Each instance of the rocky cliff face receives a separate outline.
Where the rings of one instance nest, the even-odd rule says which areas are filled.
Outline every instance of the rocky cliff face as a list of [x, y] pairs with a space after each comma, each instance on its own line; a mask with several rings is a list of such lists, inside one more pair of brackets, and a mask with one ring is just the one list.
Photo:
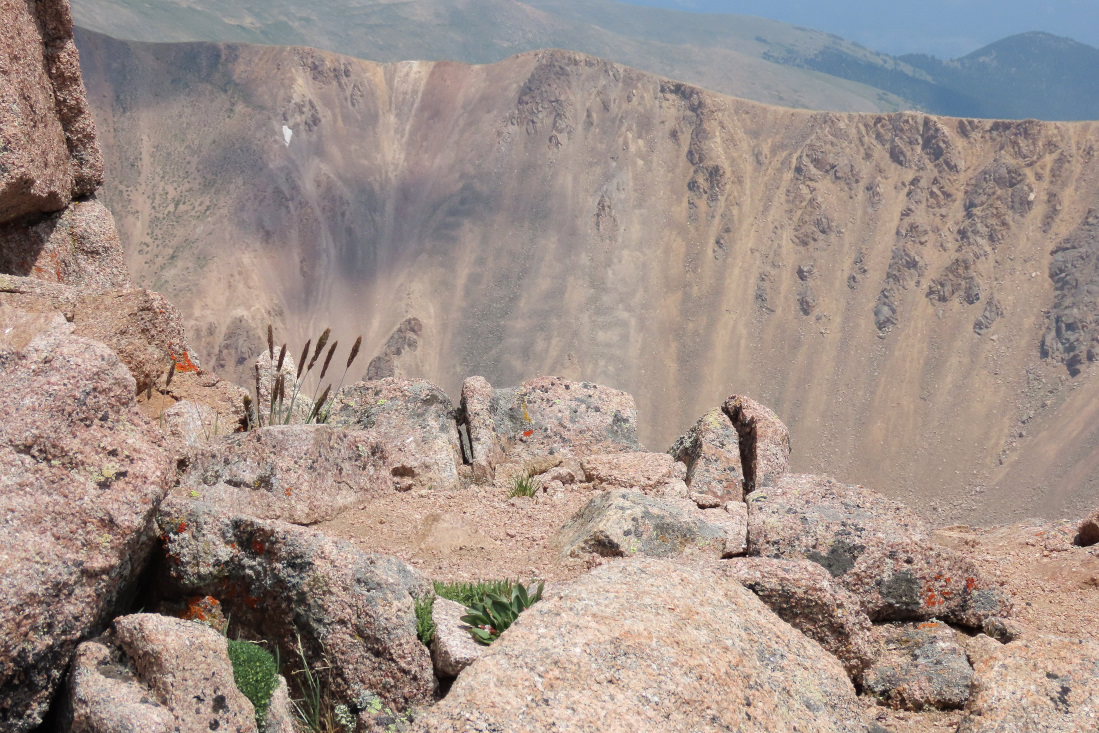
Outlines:
[[[798, 469], [833, 473], [875, 486], [942, 517], [1062, 513], [1099, 495], [1099, 393], [1087, 365], [1097, 354], [1090, 334], [1095, 319], [1096, 125], [947, 119], [918, 114], [852, 115], [785, 110], [720, 96], [587, 56], [555, 51], [528, 53], [491, 66], [412, 62], [380, 65], [306, 49], [215, 45], [130, 45], [87, 33], [78, 40], [109, 174], [106, 198], [118, 219], [133, 275], [178, 303], [201, 353], [231, 371], [259, 351], [269, 319], [302, 342], [319, 325], [364, 338], [384, 373], [429, 378], [455, 396], [464, 375], [483, 374], [494, 383], [517, 383], [542, 373], [595, 381], [629, 391], [637, 398], [642, 443], [661, 451], [722, 395], [735, 391], [759, 396], [790, 425]], [[413, 350], [403, 325], [418, 321]]]

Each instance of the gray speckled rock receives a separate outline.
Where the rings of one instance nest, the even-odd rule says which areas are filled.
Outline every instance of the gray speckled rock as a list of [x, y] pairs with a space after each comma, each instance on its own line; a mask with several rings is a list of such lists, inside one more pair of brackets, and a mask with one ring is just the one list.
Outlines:
[[854, 691], [839, 662], [771, 613], [750, 591], [706, 568], [648, 558], [610, 563], [582, 577], [524, 612], [512, 627], [458, 678], [448, 696], [418, 719], [413, 730], [443, 733], [474, 731], [665, 731], [775, 733], [865, 732]]
[[432, 618], [436, 626], [436, 632], [431, 649], [436, 674], [441, 677], [454, 677], [485, 653], [488, 647], [475, 641], [469, 633], [469, 625], [462, 622], [460, 618], [468, 613], [466, 607], [456, 602], [437, 596], [434, 602]]
[[134, 379], [116, 355], [100, 343], [71, 335], [73, 327], [59, 314], [23, 313], [0, 303], [0, 422], [0, 571], [0, 730], [30, 731], [39, 723], [80, 641], [101, 632], [142, 569], [155, 540], [149, 524], [175, 473], [165, 438], [136, 411]]
[[288, 425], [263, 428], [230, 435], [218, 441], [204, 444], [193, 450], [175, 493], [219, 506], [231, 513], [247, 514], [262, 519], [276, 519], [301, 524], [310, 524], [330, 519], [345, 510], [361, 503], [370, 496], [393, 490], [392, 468], [387, 464], [388, 453], [367, 434], [357, 431], [339, 430], [326, 425]]
[[775, 613], [839, 659], [853, 681], [861, 681], [863, 673], [879, 654], [871, 632], [871, 623], [854, 596], [833, 582], [831, 575], [817, 563], [805, 560], [777, 560], [762, 558], [740, 558], [721, 563], [717, 567], [720, 572], [739, 582], [754, 593]]
[[390, 452], [400, 450], [417, 460], [404, 462], [400, 470], [403, 489], [420, 488], [450, 489], [459, 485], [458, 469], [463, 463], [453, 404], [443, 390], [425, 380], [391, 377], [354, 384], [340, 391], [332, 404], [327, 425], [368, 432], [374, 440], [391, 447]]
[[512, 388], [495, 388], [488, 395], [484, 379], [470, 378], [463, 387], [464, 414], [473, 446], [474, 469], [480, 461], [492, 466], [504, 458], [514, 461], [550, 455], [571, 457], [643, 450], [638, 443], [636, 405], [630, 394], [607, 387], [585, 382], [571, 382], [558, 377], [539, 377]]
[[722, 513], [722, 520], [729, 516], [722, 510], [701, 511], [690, 502], [659, 499], [636, 492], [617, 490], [598, 493], [561, 528], [553, 541], [563, 555], [576, 557], [592, 553], [607, 557], [668, 557], [684, 554], [720, 558], [726, 554], [728, 528], [724, 525], [706, 521], [706, 516], [712, 512]]
[[105, 638], [83, 642], [77, 649], [72, 665], [62, 731], [80, 733], [174, 733], [176, 718], [139, 679], [131, 661]]
[[894, 707], [918, 711], [928, 708], [955, 709], [963, 707], [969, 698], [973, 672], [955, 631], [943, 622], [932, 621], [916, 624], [885, 625], [875, 630], [884, 652], [866, 673], [864, 679], [864, 689]]
[[432, 592], [432, 585], [402, 561], [390, 556], [361, 553], [350, 544], [292, 524], [227, 514], [210, 505], [173, 498], [166, 500], [157, 518], [164, 544], [165, 562], [157, 582], [169, 600], [207, 594], [219, 600], [234, 625], [240, 624], [256, 636], [279, 644], [283, 659], [294, 658], [297, 633], [313, 665], [332, 665], [327, 684], [339, 700], [353, 700], [367, 690], [380, 695], [387, 705], [400, 709], [431, 698], [433, 669], [428, 651], [416, 637], [414, 598]]
[[686, 481], [692, 493], [701, 497], [710, 496], [717, 505], [730, 501], [742, 501], [744, 494], [744, 473], [741, 465], [740, 444], [736, 429], [729, 417], [718, 407], [704, 414], [669, 450], [669, 454], [687, 466]]
[[1027, 636], [1003, 646], [996, 652], [976, 660], [973, 692], [957, 733], [1092, 733], [1099, 728], [1099, 643], [1091, 639], [1071, 639], [1048, 636]]
[[932, 545], [926, 526], [909, 509], [864, 488], [840, 484], [828, 478], [806, 475], [785, 475], [772, 487], [757, 490], [748, 496], [750, 554], [783, 559], [810, 559], [824, 566], [840, 584], [856, 596], [872, 620], [918, 620], [936, 617], [992, 632], [1012, 610], [1003, 590], [985, 581], [972, 561], [956, 552]]

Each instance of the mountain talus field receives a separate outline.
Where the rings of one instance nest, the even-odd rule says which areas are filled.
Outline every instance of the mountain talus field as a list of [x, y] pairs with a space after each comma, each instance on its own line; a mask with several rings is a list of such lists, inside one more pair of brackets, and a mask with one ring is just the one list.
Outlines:
[[457, 398], [463, 377], [479, 373], [500, 386], [548, 373], [629, 390], [638, 400], [642, 443], [662, 451], [698, 417], [735, 391], [773, 406], [792, 429], [796, 469], [828, 473], [896, 496], [940, 520], [1067, 514], [1091, 505], [1099, 494], [1099, 391], [1089, 364], [1099, 290], [1099, 183], [1095, 162], [1097, 124], [944, 119], [915, 113], [858, 115], [796, 111], [725, 97], [582, 54], [559, 51], [529, 52], [486, 67], [442, 62], [373, 63], [309, 49], [197, 43], [156, 45], [122, 42], [85, 32], [77, 39], [107, 167], [105, 199], [117, 219], [134, 277], [179, 304], [205, 363], [247, 384], [248, 360], [263, 348], [267, 321], [294, 346], [330, 324], [341, 341], [363, 333], [366, 354], [387, 352], [396, 373], [429, 378]]

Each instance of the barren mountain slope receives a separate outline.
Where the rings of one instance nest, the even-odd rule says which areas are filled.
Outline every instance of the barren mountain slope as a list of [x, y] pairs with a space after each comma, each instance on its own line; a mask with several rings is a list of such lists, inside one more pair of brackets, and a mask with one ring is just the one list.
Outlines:
[[413, 62], [379, 65], [306, 49], [202, 44], [147, 46], [82, 35], [80, 53], [108, 167], [107, 200], [121, 227], [135, 279], [170, 296], [183, 310], [206, 362], [230, 372], [259, 350], [268, 318], [297, 345], [330, 322], [342, 341], [364, 332], [366, 352], [378, 353], [405, 318], [420, 319], [419, 334], [406, 325], [397, 370], [434, 380], [456, 398], [463, 376], [481, 374], [501, 386], [544, 373], [591, 380], [627, 390], [638, 398], [643, 443], [661, 451], [701, 414], [732, 392], [745, 392], [774, 407], [792, 427], [797, 469], [823, 472], [882, 490], [942, 519], [969, 518], [985, 523], [1021, 515], [1060, 516], [1094, 503], [1099, 493], [1099, 390], [1088, 365], [1099, 280], [1099, 220], [1086, 218], [1099, 204], [1095, 124], [969, 121], [916, 115], [850, 115], [793, 111], [723, 97], [587, 56], [553, 51], [524, 54], [490, 66]]
[[887, 92], [811, 69], [785, 65], [764, 58], [768, 53], [808, 58], [826, 48], [852, 59], [880, 64], [881, 56], [835, 36], [766, 19], [743, 16], [698, 14], [627, 5], [611, 0], [384, 0], [271, 0], [261, 4], [230, 0], [76, 0], [73, 10], [78, 25], [117, 38], [154, 42], [177, 41], [243, 42], [309, 46], [381, 62], [442, 59], [481, 64], [495, 62], [517, 53], [546, 48], [564, 48], [592, 54], [724, 93], [789, 106], [848, 111], [891, 111], [912, 105]]

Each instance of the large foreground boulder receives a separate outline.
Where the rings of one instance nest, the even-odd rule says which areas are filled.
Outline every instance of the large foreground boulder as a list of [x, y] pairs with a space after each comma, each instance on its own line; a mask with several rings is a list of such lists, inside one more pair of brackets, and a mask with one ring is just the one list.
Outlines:
[[785, 475], [772, 486], [749, 494], [749, 554], [770, 558], [814, 560], [828, 570], [838, 583], [856, 596], [872, 620], [922, 620], [934, 617], [1003, 635], [1003, 619], [1010, 614], [1010, 602], [1003, 590], [985, 581], [974, 563], [959, 553], [933, 545], [926, 527], [910, 509], [861, 487], [843, 485], [826, 478], [806, 475]]
[[149, 524], [170, 484], [172, 462], [162, 436], [135, 410], [135, 380], [115, 354], [99, 343], [71, 335], [73, 326], [57, 313], [26, 313], [0, 304], [0, 442], [0, 578], [5, 592], [0, 596], [0, 729], [23, 732], [37, 726], [80, 640], [99, 633], [125, 599], [148, 556], [155, 538]]
[[1048, 636], [1029, 636], [1006, 645], [976, 661], [973, 692], [957, 733], [1091, 733], [1099, 728], [1099, 645], [1094, 639], [1071, 639]]
[[853, 688], [838, 661], [778, 618], [746, 589], [708, 569], [644, 558], [607, 564], [531, 607], [486, 652], [460, 675], [447, 697], [417, 721], [415, 731], [670, 731], [766, 733], [843, 731], [865, 733]]
[[162, 534], [166, 559], [157, 584], [167, 599], [209, 595], [220, 601], [232, 624], [247, 629], [250, 634], [277, 644], [284, 659], [298, 658], [298, 643], [315, 668], [328, 667], [327, 683], [338, 702], [354, 701], [367, 692], [380, 696], [388, 706], [400, 709], [431, 699], [433, 669], [428, 651], [417, 639], [413, 600], [433, 591], [432, 585], [398, 558], [359, 552], [349, 543], [328, 538], [322, 534], [287, 523], [226, 514], [207, 504], [172, 498], [166, 501], [157, 519]]
[[144, 733], [206, 733], [213, 731], [252, 733], [258, 730], [253, 705], [236, 686], [233, 667], [228, 654], [228, 639], [211, 628], [199, 623], [153, 614], [135, 614], [116, 619], [110, 634], [79, 646], [70, 681], [63, 730], [79, 733], [110, 733], [114, 731], [140, 731]]
[[463, 385], [461, 413], [468, 440], [475, 477], [480, 481], [491, 480], [495, 465], [505, 459], [517, 461], [548, 455], [571, 457], [641, 450], [637, 436], [636, 404], [629, 393], [586, 382], [571, 382], [558, 377], [542, 377], [530, 380], [514, 388], [493, 388], [482, 377], [470, 377]]

